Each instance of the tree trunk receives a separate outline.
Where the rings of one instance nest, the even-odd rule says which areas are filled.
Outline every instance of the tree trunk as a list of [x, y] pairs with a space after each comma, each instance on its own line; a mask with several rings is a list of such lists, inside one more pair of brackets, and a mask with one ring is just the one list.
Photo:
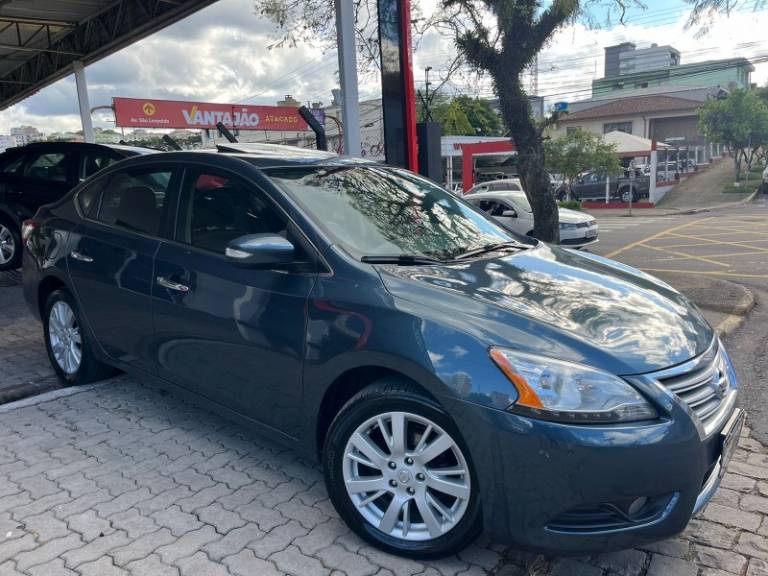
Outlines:
[[492, 72], [499, 97], [501, 112], [518, 152], [518, 171], [528, 199], [531, 205], [534, 219], [534, 237], [546, 242], [559, 243], [559, 217], [557, 203], [550, 189], [549, 176], [545, 169], [545, 158], [543, 140], [533, 119], [528, 98], [520, 83], [521, 70], [516, 70], [507, 65], [501, 65], [499, 69]]

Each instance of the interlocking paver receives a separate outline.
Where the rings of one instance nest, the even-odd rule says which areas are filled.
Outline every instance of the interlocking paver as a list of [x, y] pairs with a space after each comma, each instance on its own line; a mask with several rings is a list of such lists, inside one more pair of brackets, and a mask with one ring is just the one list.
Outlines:
[[[580, 576], [768, 576], [768, 449], [746, 434], [714, 500], [681, 536], [633, 550], [573, 559], [546, 559], [514, 553], [482, 539], [459, 555], [440, 560], [417, 562], [383, 553], [357, 538], [340, 519], [331, 506], [318, 464], [303, 461], [297, 454], [179, 399], [158, 392], [124, 375], [98, 386], [70, 390], [56, 398], [41, 397], [32, 405], [4, 410], [0, 426], [0, 576], [112, 576], [258, 575], [289, 574], [467, 576], [495, 573], [499, 576]], [[0, 346], [0, 382], [13, 361], [30, 364], [24, 370], [50, 373], [37, 328], [28, 335], [29, 358], [21, 347], [13, 357]], [[7, 327], [0, 325], [0, 345], [7, 339]]]

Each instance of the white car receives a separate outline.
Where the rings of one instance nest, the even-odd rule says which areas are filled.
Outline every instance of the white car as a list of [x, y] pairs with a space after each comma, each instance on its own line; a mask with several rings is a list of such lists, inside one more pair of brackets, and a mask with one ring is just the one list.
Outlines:
[[488, 181], [474, 185], [470, 190], [465, 193], [465, 196], [488, 192], [507, 191], [523, 191], [523, 187], [519, 178], [506, 178], [508, 179], [503, 179]]
[[[479, 208], [510, 230], [523, 235], [532, 235], [534, 224], [532, 209], [523, 191], [507, 191], [476, 193], [465, 199]], [[559, 208], [560, 230], [560, 244], [565, 247], [580, 248], [598, 242], [598, 224], [593, 216], [574, 210]]]
[[[768, 164], [763, 172], [762, 177], [763, 184], [764, 186], [768, 187], [768, 166]], [[767, 187], [767, 189], [768, 192], [768, 188]]]

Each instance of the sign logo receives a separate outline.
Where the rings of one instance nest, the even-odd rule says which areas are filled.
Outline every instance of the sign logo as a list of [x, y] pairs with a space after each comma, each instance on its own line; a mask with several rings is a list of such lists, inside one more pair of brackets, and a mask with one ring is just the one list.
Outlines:
[[154, 104], [150, 102], [143, 103], [142, 110], [146, 116], [153, 116], [156, 112], [156, 108]]

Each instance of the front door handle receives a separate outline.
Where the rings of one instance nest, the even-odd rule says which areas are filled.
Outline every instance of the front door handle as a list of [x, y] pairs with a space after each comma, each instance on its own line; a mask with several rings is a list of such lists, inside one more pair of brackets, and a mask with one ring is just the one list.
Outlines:
[[87, 263], [91, 263], [95, 260], [93, 258], [87, 255], [75, 250], [73, 250], [69, 255], [75, 260]]
[[158, 276], [156, 280], [158, 285], [171, 290], [182, 292], [189, 292], [189, 287], [183, 284], [175, 282], [169, 279], [164, 277]]

